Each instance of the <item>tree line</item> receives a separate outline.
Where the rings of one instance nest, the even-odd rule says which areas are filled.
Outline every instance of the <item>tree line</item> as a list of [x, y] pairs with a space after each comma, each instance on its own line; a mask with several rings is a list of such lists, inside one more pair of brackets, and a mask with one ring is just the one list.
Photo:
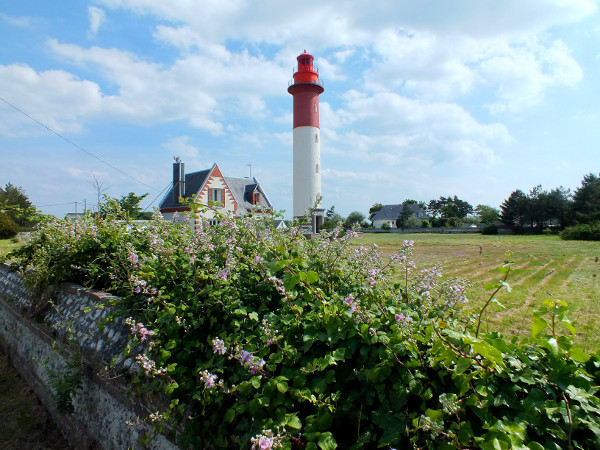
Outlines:
[[573, 193], [561, 186], [549, 191], [543, 189], [541, 185], [535, 187], [527, 194], [520, 190], [513, 191], [510, 195], [501, 205], [501, 221], [507, 226], [516, 231], [554, 229], [564, 229], [570, 226], [584, 224], [592, 224], [600, 221], [600, 177], [591, 173], [584, 176], [580, 187]]

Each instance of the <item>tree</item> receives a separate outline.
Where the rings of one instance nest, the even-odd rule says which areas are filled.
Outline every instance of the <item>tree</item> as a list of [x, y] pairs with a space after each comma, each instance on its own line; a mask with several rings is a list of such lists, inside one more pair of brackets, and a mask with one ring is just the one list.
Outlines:
[[362, 224], [363, 221], [365, 221], [365, 215], [357, 211], [354, 211], [350, 213], [346, 219], [345, 223], [345, 227], [350, 228], [355, 224]]
[[335, 212], [335, 206], [332, 206], [326, 213], [324, 222], [321, 226], [321, 229], [326, 230], [333, 230], [341, 222], [342, 224], [345, 220], [341, 215]]
[[36, 211], [22, 187], [17, 187], [8, 182], [3, 190], [0, 186], [0, 213], [6, 214], [9, 219], [20, 227], [22, 227], [30, 223], [34, 218], [36, 214]]
[[374, 203], [369, 210], [369, 215], [370, 221], [375, 213], [383, 208], [383, 205], [380, 203]]
[[566, 189], [561, 186], [550, 191], [548, 195], [548, 208], [551, 219], [553, 221], [562, 229], [572, 224], [573, 222], [573, 205], [572, 196], [569, 189]]
[[481, 222], [485, 224], [491, 224], [500, 218], [500, 211], [496, 208], [486, 205], [479, 204], [475, 209], [475, 214], [479, 217]]
[[504, 224], [513, 229], [522, 229], [527, 223], [529, 218], [528, 211], [528, 197], [520, 190], [516, 190], [511, 193], [508, 199], [505, 200], [500, 207], [501, 211], [501, 220]]
[[114, 214], [116, 212], [120, 217], [132, 219], [137, 219], [140, 214], [141, 208], [139, 205], [142, 200], [148, 195], [148, 193], [138, 196], [131, 191], [128, 195], [124, 196], [120, 199], [111, 199], [105, 195], [104, 197], [105, 201], [100, 206], [100, 216], [105, 217], [111, 210]]
[[8, 214], [0, 212], [0, 239], [5, 239], [13, 237], [19, 232], [19, 226], [10, 218]]
[[594, 174], [591, 173], [584, 176], [581, 186], [575, 192], [573, 198], [573, 207], [575, 214], [575, 220], [579, 223], [592, 223], [600, 220], [600, 178]]
[[427, 210], [433, 218], [462, 219], [473, 212], [473, 207], [467, 202], [458, 198], [455, 194], [454, 197], [440, 197], [439, 200], [431, 200], [427, 206]]
[[422, 226], [422, 220], [417, 217], [416, 215], [413, 215], [409, 217], [404, 221], [405, 228], [421, 228]]

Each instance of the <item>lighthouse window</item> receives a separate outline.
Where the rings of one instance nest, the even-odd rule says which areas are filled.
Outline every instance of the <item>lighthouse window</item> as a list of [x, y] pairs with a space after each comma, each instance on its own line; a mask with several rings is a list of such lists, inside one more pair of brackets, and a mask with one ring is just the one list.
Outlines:
[[315, 112], [319, 111], [318, 110], [318, 108], [316, 104], [315, 103], [314, 108]]
[[320, 169], [318, 162], [315, 167], [315, 173], [319, 173]]
[[319, 141], [319, 134], [317, 133], [315, 133], [315, 143], [318, 143]]

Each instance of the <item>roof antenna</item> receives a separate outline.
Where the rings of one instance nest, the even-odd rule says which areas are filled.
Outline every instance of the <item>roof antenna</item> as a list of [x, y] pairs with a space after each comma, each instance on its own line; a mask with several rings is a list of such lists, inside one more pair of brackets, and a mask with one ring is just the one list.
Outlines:
[[252, 172], [251, 170], [252, 166], [251, 164], [247, 164], [247, 165], [249, 168], [249, 178], [252, 179]]

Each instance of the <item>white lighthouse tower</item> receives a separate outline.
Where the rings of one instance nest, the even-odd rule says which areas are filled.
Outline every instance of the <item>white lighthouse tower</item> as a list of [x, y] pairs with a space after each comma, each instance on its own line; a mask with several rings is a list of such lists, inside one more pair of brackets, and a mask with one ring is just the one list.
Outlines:
[[321, 189], [320, 144], [319, 111], [319, 96], [324, 90], [323, 85], [318, 76], [318, 69], [313, 65], [314, 57], [305, 51], [297, 57], [297, 68], [288, 87], [288, 91], [293, 97], [293, 218], [303, 217], [311, 208], [316, 207], [311, 218], [312, 233], [317, 233], [323, 221], [323, 210], [320, 205]]

